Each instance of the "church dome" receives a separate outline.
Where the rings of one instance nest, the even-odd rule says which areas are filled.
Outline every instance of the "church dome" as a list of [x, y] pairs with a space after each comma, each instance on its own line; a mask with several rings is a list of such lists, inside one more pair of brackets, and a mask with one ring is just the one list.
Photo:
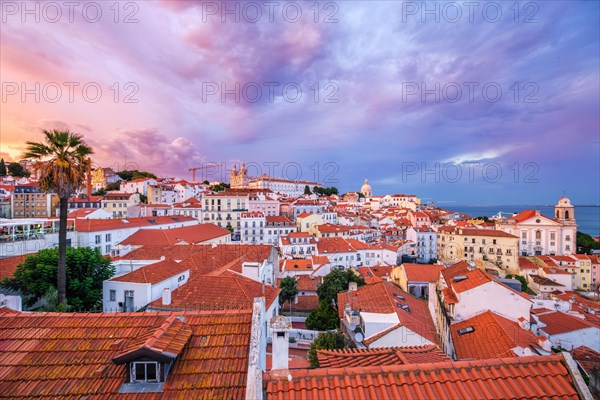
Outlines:
[[372, 195], [372, 189], [368, 182], [368, 178], [367, 180], [366, 178], [360, 192], [366, 197], [371, 197]]

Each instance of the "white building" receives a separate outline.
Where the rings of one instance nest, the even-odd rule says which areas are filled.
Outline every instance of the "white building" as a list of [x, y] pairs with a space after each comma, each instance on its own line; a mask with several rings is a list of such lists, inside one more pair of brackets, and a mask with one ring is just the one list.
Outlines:
[[122, 181], [120, 187], [120, 191], [127, 193], [137, 193], [142, 195], [147, 196], [148, 192], [148, 186], [157, 184], [156, 180], [152, 178], [141, 178], [128, 181]]
[[286, 236], [280, 236], [279, 241], [279, 245], [282, 255], [287, 258], [304, 258], [317, 253], [316, 249], [317, 245], [316, 239], [306, 232], [293, 232]]
[[588, 322], [582, 314], [575, 312], [567, 312], [555, 311], [534, 315], [537, 324], [532, 324], [532, 330], [537, 334], [547, 337], [552, 343], [552, 347], [570, 350], [583, 345], [600, 352], [600, 328], [595, 324]]
[[555, 218], [553, 219], [544, 216], [537, 210], [526, 210], [509, 218], [496, 220], [496, 228], [519, 237], [519, 251], [522, 256], [537, 255], [568, 255], [576, 253], [576, 236], [577, 226], [574, 213], [574, 207], [568, 198], [563, 196], [555, 207]]
[[265, 233], [266, 221], [264, 214], [261, 212], [249, 212], [241, 212], [241, 220], [240, 239], [243, 244], [260, 244], [265, 243], [266, 237]]
[[417, 262], [422, 263], [430, 263], [432, 259], [437, 259], [437, 233], [426, 226], [422, 226], [420, 227], [409, 227], [406, 232], [406, 239], [415, 243], [415, 254], [411, 254], [417, 257]]
[[296, 231], [296, 226], [287, 218], [283, 216], [265, 216], [265, 239], [264, 243], [271, 244], [275, 246], [279, 245], [279, 238], [282, 236], [287, 236], [291, 233]]
[[168, 291], [167, 299], [170, 299], [170, 292], [183, 285], [188, 281], [190, 272], [187, 268], [172, 260], [164, 260], [144, 266], [133, 271], [122, 275], [116, 276], [103, 282], [103, 310], [106, 312], [117, 312], [121, 311], [126, 312], [136, 311], [147, 305], [151, 302], [161, 298], [166, 291]]
[[315, 182], [305, 181], [297, 181], [270, 177], [263, 174], [262, 176], [248, 183], [248, 188], [261, 189], [270, 189], [272, 192], [277, 193], [291, 197], [298, 197], [303, 195], [306, 186], [308, 186], [311, 191], [314, 191], [314, 187], [321, 187], [323, 186]]

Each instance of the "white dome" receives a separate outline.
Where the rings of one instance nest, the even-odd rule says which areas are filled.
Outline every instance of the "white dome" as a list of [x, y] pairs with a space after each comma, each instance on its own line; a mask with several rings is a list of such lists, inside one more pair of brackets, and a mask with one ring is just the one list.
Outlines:
[[368, 182], [368, 179], [365, 179], [363, 186], [362, 186], [360, 191], [363, 195], [367, 196], [371, 196], [372, 192], [372, 189]]

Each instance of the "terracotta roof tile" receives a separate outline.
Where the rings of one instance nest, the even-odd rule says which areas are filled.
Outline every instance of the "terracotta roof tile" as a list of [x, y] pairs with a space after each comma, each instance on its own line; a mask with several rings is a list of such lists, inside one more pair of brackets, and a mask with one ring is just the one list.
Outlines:
[[0, 279], [12, 277], [18, 265], [24, 262], [28, 255], [21, 255], [19, 256], [15, 256], [3, 258], [0, 259]]
[[560, 356], [544, 356], [472, 361], [343, 368], [323, 368], [288, 371], [290, 376], [273, 373], [265, 374], [266, 400], [313, 399], [444, 399], [489, 398], [523, 399], [528, 398], [546, 398], [550, 395], [554, 398], [577, 399], [578, 396], [571, 377]]
[[[167, 328], [164, 323], [174, 314], [168, 313], [62, 314], [52, 313], [0, 313], [0, 385], [2, 398], [12, 399], [43, 398], [145, 399], [174, 398], [244, 398], [245, 394], [252, 312], [248, 311], [229, 312], [213, 310], [209, 313], [191, 312], [180, 314], [185, 320], [185, 324], [174, 320]], [[163, 393], [118, 394], [119, 389], [126, 379], [126, 365], [117, 365], [111, 360], [144, 335], [149, 340], [148, 332], [153, 332], [151, 346], [169, 352], [179, 352], [179, 356], [173, 365], [163, 386]], [[192, 336], [181, 346], [190, 330]]]
[[[450, 329], [457, 358], [460, 360], [473, 359], [486, 359], [508, 357], [516, 355], [512, 350], [517, 347], [525, 348], [529, 348], [530, 346], [541, 347], [538, 343], [538, 337], [530, 331], [522, 328], [515, 322], [501, 316], [490, 311], [487, 311], [472, 318], [450, 325]], [[459, 331], [473, 326], [474, 331], [460, 334]]]
[[401, 268], [404, 268], [404, 270], [409, 282], [437, 282], [440, 276], [440, 272], [445, 269], [443, 265], [423, 264], [416, 264], [404, 263]]
[[594, 327], [594, 325], [584, 319], [561, 312], [557, 311], [552, 313], [543, 314], [538, 316], [540, 322], [541, 322], [547, 326], [541, 327], [540, 325], [540, 330], [550, 335], [554, 335]]
[[172, 260], [166, 260], [144, 266], [126, 274], [114, 277], [109, 280], [114, 281], [123, 282], [144, 283], [157, 284], [184, 272], [188, 269], [183, 265]]
[[324, 350], [319, 350], [318, 353], [319, 364], [321, 368], [334, 367], [332, 368], [347, 367], [360, 367], [392, 365], [432, 362], [452, 361], [437, 345], [424, 345], [422, 346], [399, 347], [385, 348], [362, 349]]

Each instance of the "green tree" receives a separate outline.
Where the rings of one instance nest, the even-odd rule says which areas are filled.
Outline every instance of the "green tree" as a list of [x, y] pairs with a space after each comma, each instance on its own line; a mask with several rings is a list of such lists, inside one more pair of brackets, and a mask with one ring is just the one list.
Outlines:
[[319, 365], [317, 354], [318, 350], [331, 350], [342, 349], [350, 347], [355, 347], [348, 339], [346, 336], [339, 332], [335, 331], [336, 332], [323, 332], [312, 342], [308, 354], [308, 359], [312, 367], [318, 367]]
[[323, 196], [330, 196], [334, 194], [339, 194], [339, 192], [337, 188], [333, 187], [329, 187], [323, 188], [319, 187], [315, 187], [313, 190], [314, 193]]
[[330, 304], [328, 304], [325, 302], [320, 302], [318, 310], [314, 310], [310, 313], [305, 322], [307, 329], [321, 331], [325, 331], [334, 329], [338, 328], [340, 323], [340, 319], [337, 313]]
[[290, 307], [296, 296], [298, 294], [297, 283], [296, 279], [293, 277], [285, 277], [280, 281], [280, 285], [281, 291], [279, 295], [279, 303], [281, 307], [286, 301], [290, 301]]
[[22, 165], [16, 162], [12, 162], [7, 165], [8, 174], [14, 177], [27, 177], [31, 174], [26, 170], [24, 169]]
[[[98, 249], [89, 247], [74, 248], [68, 247], [66, 251], [66, 292], [69, 309], [75, 311], [99, 311], [102, 306], [102, 293], [103, 281], [113, 276], [115, 269], [110, 262], [110, 258], [102, 256]], [[42, 250], [35, 254], [28, 256], [23, 263], [18, 265], [12, 277], [2, 281], [1, 286], [20, 291], [24, 296], [27, 305], [31, 306], [41, 298], [52, 299], [52, 291], [56, 290], [54, 284], [58, 266], [59, 249], [53, 248]], [[65, 303], [60, 303], [57, 297], [56, 302], [60, 309], [66, 309]], [[53, 301], [48, 301], [49, 308], [53, 307]]]
[[332, 269], [331, 272], [324, 277], [323, 282], [317, 289], [317, 293], [319, 297], [320, 302], [324, 302], [327, 304], [337, 306], [337, 296], [339, 292], [348, 290], [349, 284], [351, 282], [356, 282], [360, 286], [364, 285], [365, 283], [363, 279], [357, 275], [350, 269], [346, 270], [340, 267]]
[[28, 141], [24, 158], [38, 160], [38, 170], [40, 174], [39, 184], [41, 188], [47, 192], [54, 191], [59, 197], [59, 233], [57, 282], [58, 302], [61, 306], [66, 304], [66, 268], [67, 228], [68, 200], [83, 184], [87, 168], [90, 162], [89, 157], [93, 152], [92, 148], [87, 145], [81, 135], [68, 131], [44, 130], [45, 143], [41, 143]]
[[7, 170], [5, 162], [3, 158], [1, 159], [0, 160], [0, 176], [7, 176]]
[[115, 182], [108, 184], [106, 188], [104, 189], [107, 191], [116, 191], [120, 190], [121, 181], [117, 181], [119, 182]]
[[308, 185], [305, 185], [304, 191], [304, 195], [311, 195], [312, 193]]
[[157, 176], [151, 172], [135, 170], [124, 170], [116, 173], [122, 179], [126, 181], [130, 181], [132, 180], [144, 178], [148, 178], [157, 179]]
[[580, 253], [590, 254], [592, 250], [596, 249], [600, 249], [600, 242], [596, 242], [592, 237], [592, 236], [583, 232], [578, 231], [576, 236], [577, 246], [577, 252]]

